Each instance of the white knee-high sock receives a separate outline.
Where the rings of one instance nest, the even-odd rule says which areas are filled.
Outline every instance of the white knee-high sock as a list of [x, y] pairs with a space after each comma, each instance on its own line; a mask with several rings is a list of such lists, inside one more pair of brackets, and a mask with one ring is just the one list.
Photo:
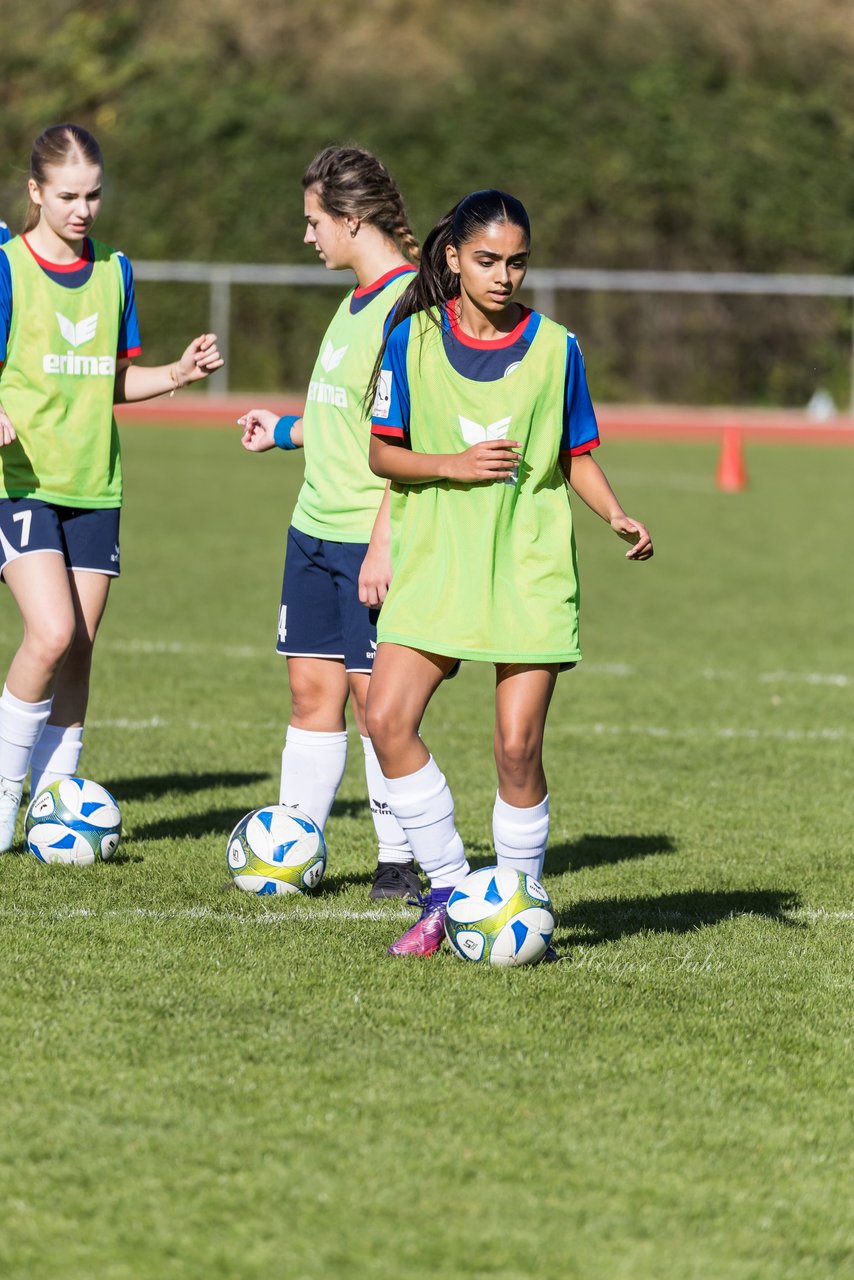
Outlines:
[[549, 831], [549, 799], [548, 794], [541, 803], [530, 808], [518, 808], [508, 805], [497, 793], [493, 814], [493, 838], [499, 867], [509, 867], [528, 874], [538, 880], [542, 877], [545, 853]]
[[280, 804], [297, 806], [310, 817], [321, 829], [325, 828], [335, 795], [343, 777], [347, 753], [347, 732], [324, 732], [303, 730], [288, 725], [282, 759], [280, 791]]
[[370, 807], [378, 842], [378, 862], [408, 865], [413, 862], [413, 854], [405, 833], [395, 817], [389, 805], [386, 784], [371, 739], [361, 734], [365, 760], [365, 769]]
[[415, 773], [396, 779], [385, 778], [388, 800], [391, 810], [406, 835], [415, 857], [429, 878], [432, 889], [455, 887], [469, 872], [461, 838], [455, 828], [453, 799], [444, 776], [431, 755], [428, 763]]
[[62, 778], [76, 776], [83, 745], [83, 726], [66, 727], [47, 722], [32, 754], [30, 792], [33, 797], [43, 788]]
[[0, 699], [0, 776], [15, 781], [22, 781], [29, 769], [32, 752], [47, 723], [52, 703], [52, 698], [33, 703], [28, 703], [12, 695], [5, 685]]

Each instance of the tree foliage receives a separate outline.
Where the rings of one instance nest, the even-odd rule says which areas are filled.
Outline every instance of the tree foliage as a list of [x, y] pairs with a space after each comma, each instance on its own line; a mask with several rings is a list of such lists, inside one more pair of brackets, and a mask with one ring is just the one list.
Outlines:
[[[329, 141], [356, 141], [379, 152], [400, 181], [417, 231], [423, 236], [440, 214], [469, 189], [494, 184], [518, 193], [531, 210], [536, 264], [854, 273], [854, 13], [848, 0], [722, 0], [714, 8], [693, 0], [468, 0], [368, 0], [360, 5], [299, 0], [148, 0], [148, 4], [31, 0], [27, 23], [2, 20], [0, 83], [6, 153], [0, 168], [0, 207], [12, 223], [19, 218], [31, 139], [47, 122], [76, 118], [96, 131], [108, 159], [107, 202], [98, 231], [136, 258], [303, 261], [300, 175], [309, 158]], [[563, 297], [558, 316], [582, 334], [596, 391], [613, 396], [800, 402], [822, 381], [845, 396], [849, 313], [842, 305], [798, 301]], [[299, 386], [330, 299], [258, 289], [236, 298], [240, 332], [252, 335], [234, 346], [236, 383]], [[147, 354], [176, 341], [182, 306], [158, 290], [142, 291]]]

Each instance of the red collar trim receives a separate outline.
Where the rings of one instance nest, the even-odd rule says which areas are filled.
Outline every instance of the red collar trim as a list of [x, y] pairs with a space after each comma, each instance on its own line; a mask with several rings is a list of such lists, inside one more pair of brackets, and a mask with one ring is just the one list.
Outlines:
[[28, 240], [26, 234], [22, 234], [22, 238], [27, 248], [37, 263], [44, 269], [56, 273], [69, 273], [81, 270], [93, 260], [91, 242], [87, 236], [84, 240], [84, 255], [70, 264], [58, 264], [43, 258], [33, 249]]
[[414, 273], [416, 268], [407, 264], [393, 268], [375, 281], [368, 285], [355, 288], [354, 293], [354, 297], [361, 297], [384, 286], [393, 279], [405, 273]]
[[456, 298], [449, 300], [445, 305], [446, 312], [451, 332], [454, 337], [464, 345], [471, 348], [495, 350], [511, 346], [522, 336], [532, 312], [530, 308], [523, 306], [521, 319], [511, 332], [496, 339], [488, 340], [477, 339], [463, 332], [459, 325], [456, 314]]

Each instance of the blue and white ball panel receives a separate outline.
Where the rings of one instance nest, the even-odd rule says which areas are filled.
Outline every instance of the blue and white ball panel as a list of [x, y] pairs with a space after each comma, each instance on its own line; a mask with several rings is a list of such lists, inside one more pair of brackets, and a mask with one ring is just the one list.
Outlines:
[[446, 934], [453, 949], [462, 958], [501, 967], [535, 964], [542, 958], [551, 940], [555, 925], [548, 893], [540, 883], [532, 877], [508, 868], [488, 867], [471, 873], [452, 893], [446, 914]]
[[541, 960], [551, 940], [555, 925], [551, 912], [541, 906], [524, 910], [507, 923], [494, 938], [489, 955], [489, 963], [494, 966], [505, 967], [534, 964]]
[[449, 901], [448, 913], [455, 922], [463, 923], [486, 919], [501, 911], [520, 889], [520, 873], [508, 868], [486, 867], [471, 873], [456, 887]]
[[322, 832], [308, 815], [295, 808], [274, 804], [249, 813], [236, 826], [227, 843], [227, 862], [235, 883], [240, 889], [258, 894], [290, 894], [310, 891], [317, 887], [325, 872], [327, 856]]
[[47, 863], [63, 863], [81, 866], [111, 858], [118, 847], [121, 835], [121, 813], [112, 795], [97, 783], [81, 778], [68, 778], [55, 782], [39, 792], [30, 803], [25, 819], [25, 847], [40, 860]]
[[531, 876], [526, 874], [524, 878], [525, 891], [532, 897], [546, 905], [550, 906], [550, 898], [547, 892], [541, 883]]

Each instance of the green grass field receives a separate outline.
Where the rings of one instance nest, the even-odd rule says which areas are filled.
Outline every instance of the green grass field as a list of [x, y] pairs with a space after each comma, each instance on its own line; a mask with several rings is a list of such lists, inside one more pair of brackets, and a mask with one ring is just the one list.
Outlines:
[[[538, 969], [484, 972], [443, 953], [429, 961], [395, 961], [384, 954], [408, 909], [366, 900], [374, 853], [357, 740], [329, 827], [330, 871], [316, 898], [272, 901], [226, 890], [225, 836], [243, 812], [274, 799], [288, 704], [284, 663], [272, 652], [284, 535], [302, 468], [293, 456], [245, 456], [233, 431], [127, 425], [123, 569], [99, 638], [83, 772], [113, 789], [124, 810], [125, 838], [114, 863], [86, 869], [47, 867], [15, 853], [2, 857], [2, 1077], [0, 1274], [7, 1280], [255, 1280], [428, 1280], [796, 1280], [851, 1275], [851, 1031], [854, 625], [847, 529], [854, 478], [854, 450], [751, 446], [749, 492], [725, 496], [714, 489], [715, 448], [704, 444], [617, 443], [600, 456], [628, 510], [650, 523], [659, 551], [650, 565], [629, 565], [606, 526], [579, 510], [585, 663], [560, 679], [547, 735], [553, 833], [546, 878], [559, 916], [556, 944], [570, 962]], [[492, 671], [471, 664], [434, 699], [424, 731], [455, 792], [459, 825], [474, 863], [490, 862]], [[17, 616], [3, 591], [0, 618], [4, 662], [17, 644]]]

